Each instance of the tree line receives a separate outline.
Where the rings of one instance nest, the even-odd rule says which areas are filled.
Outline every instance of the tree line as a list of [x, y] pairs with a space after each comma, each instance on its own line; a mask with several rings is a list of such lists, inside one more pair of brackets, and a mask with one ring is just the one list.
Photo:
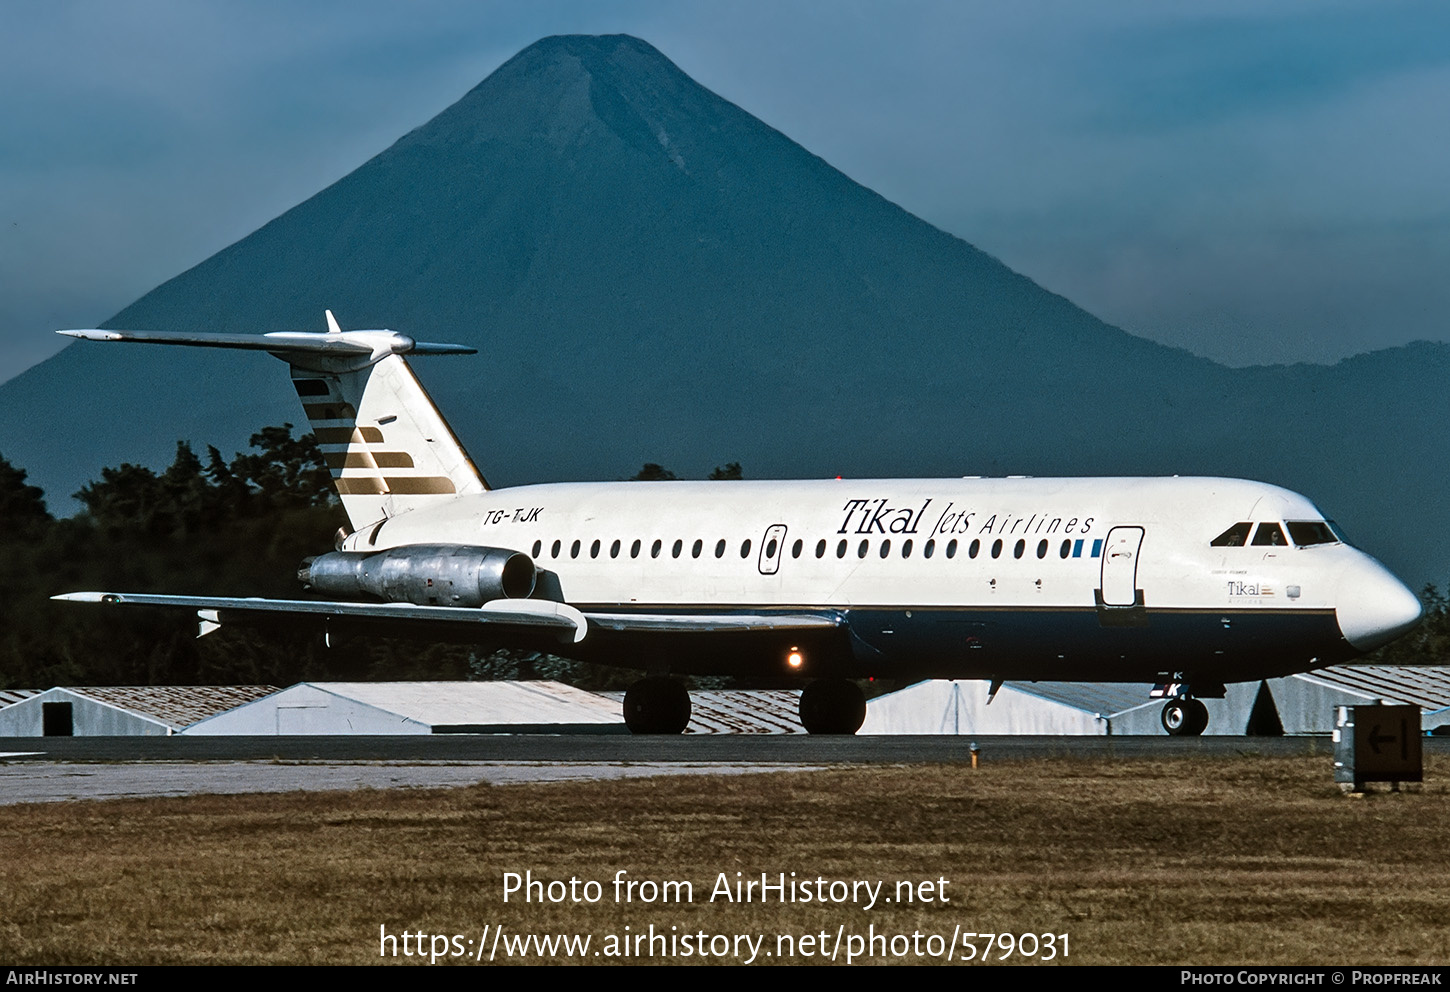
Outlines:
[[[200, 458], [187, 442], [178, 442], [173, 463], [160, 472], [133, 463], [107, 468], [73, 495], [82, 510], [68, 519], [51, 515], [41, 489], [28, 483], [26, 472], [0, 456], [0, 688], [46, 688], [55, 685], [124, 685], [289, 684], [305, 680], [379, 680], [495, 678], [559, 678], [590, 688], [622, 688], [635, 675], [535, 653], [384, 639], [353, 640], [343, 652], [306, 636], [231, 627], [198, 639], [196, 617], [181, 610], [115, 609], [51, 601], [55, 593], [95, 590], [298, 598], [304, 595], [295, 576], [301, 559], [330, 549], [332, 536], [347, 524], [313, 435], [294, 436], [292, 425], [265, 428], [251, 437], [248, 451], [227, 459], [213, 446]], [[649, 463], [635, 478], [675, 478], [670, 471]], [[730, 464], [711, 477], [740, 478], [739, 464]]]

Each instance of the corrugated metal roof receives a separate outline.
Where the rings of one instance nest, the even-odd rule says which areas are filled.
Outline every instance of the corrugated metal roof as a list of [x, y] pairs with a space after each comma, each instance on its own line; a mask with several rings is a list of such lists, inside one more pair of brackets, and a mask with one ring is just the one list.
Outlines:
[[44, 690], [24, 689], [0, 689], [0, 708], [20, 701], [31, 696], [36, 695]]
[[1298, 676], [1307, 680], [1316, 680], [1332, 685], [1385, 698], [1389, 702], [1411, 703], [1432, 711], [1450, 706], [1450, 668], [1434, 667], [1380, 666], [1334, 666]]
[[64, 687], [67, 691], [86, 696], [97, 701], [153, 719], [179, 729], [220, 713], [279, 691], [276, 686], [196, 686], [186, 687], [138, 686], [102, 687]]
[[[799, 690], [695, 690], [690, 692], [691, 718], [684, 733], [691, 734], [728, 733], [735, 734], [806, 733], [798, 718]], [[600, 695], [609, 699], [616, 707], [621, 706], [625, 692], [607, 692]]]
[[623, 723], [620, 709], [605, 697], [553, 681], [505, 682], [480, 682], [302, 683], [429, 726], [505, 725], [512, 723], [535, 724]]
[[799, 691], [791, 690], [717, 690], [691, 692], [691, 720], [685, 732], [693, 734], [724, 733], [751, 734], [780, 733], [805, 734], [798, 715]]

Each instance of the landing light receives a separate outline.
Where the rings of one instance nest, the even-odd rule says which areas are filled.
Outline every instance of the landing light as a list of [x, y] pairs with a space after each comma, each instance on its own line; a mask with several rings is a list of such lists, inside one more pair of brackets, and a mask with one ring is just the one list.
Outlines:
[[786, 658], [788, 666], [794, 669], [798, 669], [804, 664], [804, 655], [798, 648], [792, 647]]

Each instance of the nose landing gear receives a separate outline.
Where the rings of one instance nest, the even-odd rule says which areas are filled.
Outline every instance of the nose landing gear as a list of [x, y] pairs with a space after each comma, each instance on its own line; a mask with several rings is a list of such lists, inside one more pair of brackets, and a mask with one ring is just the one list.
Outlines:
[[1164, 729], [1170, 736], [1200, 736], [1208, 726], [1209, 716], [1206, 705], [1200, 699], [1178, 695], [1166, 702], [1161, 713], [1161, 722]]

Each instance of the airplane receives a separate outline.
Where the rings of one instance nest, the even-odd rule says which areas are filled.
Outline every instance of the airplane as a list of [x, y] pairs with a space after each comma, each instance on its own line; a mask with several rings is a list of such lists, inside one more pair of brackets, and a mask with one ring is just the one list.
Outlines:
[[404, 357], [476, 353], [467, 346], [421, 342], [392, 330], [343, 330], [328, 310], [326, 332], [211, 335], [151, 331], [72, 330], [57, 333], [88, 340], [267, 351], [285, 361], [351, 526], [329, 551], [303, 561], [298, 579], [319, 598], [288, 600], [102, 592], [64, 593], [62, 601], [194, 609], [204, 635], [224, 624], [281, 625], [319, 631], [327, 638], [374, 634], [520, 647], [645, 671], [624, 697], [624, 720], [632, 733], [682, 733], [690, 717], [689, 691], [671, 674], [732, 675], [755, 684], [802, 685], [798, 714], [809, 733], [855, 734], [866, 715], [859, 679], [985, 679], [994, 694], [1005, 679], [1152, 682], [1171, 736], [1201, 735], [1209, 720], [1203, 698], [1222, 698], [1226, 683], [1282, 676], [1348, 661], [1391, 641], [1417, 624], [1421, 603], [1384, 565], [1352, 546], [1307, 498], [1274, 485], [1228, 478], [998, 478], [545, 484], [491, 489], [422, 386]]

